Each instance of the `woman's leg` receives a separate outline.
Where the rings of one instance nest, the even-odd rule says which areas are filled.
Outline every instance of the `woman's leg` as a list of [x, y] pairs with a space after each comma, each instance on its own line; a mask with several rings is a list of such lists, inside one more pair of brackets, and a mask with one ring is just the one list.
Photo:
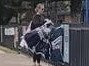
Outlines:
[[37, 56], [37, 62], [38, 66], [42, 66], [40, 64], [41, 56], [39, 53]]
[[35, 52], [33, 55], [33, 60], [34, 66], [36, 66], [36, 57], [37, 59], [36, 54]]

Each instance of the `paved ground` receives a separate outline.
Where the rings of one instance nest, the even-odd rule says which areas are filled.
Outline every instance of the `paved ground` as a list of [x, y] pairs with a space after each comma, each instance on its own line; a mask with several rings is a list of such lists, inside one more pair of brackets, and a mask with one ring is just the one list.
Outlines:
[[[0, 66], [33, 66], [32, 58], [24, 55], [22, 54], [12, 53], [8, 53], [1, 50], [0, 51]], [[52, 66], [48, 64], [41, 61], [41, 65], [44, 66]]]

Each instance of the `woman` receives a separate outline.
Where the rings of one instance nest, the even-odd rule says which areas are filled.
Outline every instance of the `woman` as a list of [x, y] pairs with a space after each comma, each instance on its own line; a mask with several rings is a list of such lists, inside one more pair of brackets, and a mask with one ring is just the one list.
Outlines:
[[[44, 11], [44, 4], [41, 3], [37, 4], [37, 5], [35, 9], [36, 15], [33, 17], [31, 25], [31, 30], [33, 30], [38, 27], [42, 26], [45, 22], [44, 21], [44, 17], [42, 15]], [[38, 66], [42, 66], [40, 64], [41, 55], [40, 54], [36, 54], [34, 51], [33, 58], [34, 66], [36, 66], [36, 60], [38, 65]]]

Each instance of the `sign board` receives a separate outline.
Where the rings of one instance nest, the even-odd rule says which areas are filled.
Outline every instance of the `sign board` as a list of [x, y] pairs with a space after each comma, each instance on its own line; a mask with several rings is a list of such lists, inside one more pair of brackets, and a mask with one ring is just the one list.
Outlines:
[[63, 54], [63, 39], [64, 33], [64, 29], [60, 27], [55, 28], [52, 32], [51, 30], [52, 33], [50, 34], [52, 35], [51, 38], [52, 49], [51, 54], [51, 60], [55, 62], [63, 62], [63, 56], [62, 58]]
[[14, 35], [15, 34], [14, 29], [13, 27], [9, 28], [5, 28], [5, 35]]
[[69, 25], [65, 24], [62, 25], [54, 30], [55, 31], [51, 31], [53, 32], [52, 35], [52, 39], [51, 37], [52, 43], [51, 41], [52, 46], [52, 49], [51, 60], [57, 62], [64, 62], [69, 63]]

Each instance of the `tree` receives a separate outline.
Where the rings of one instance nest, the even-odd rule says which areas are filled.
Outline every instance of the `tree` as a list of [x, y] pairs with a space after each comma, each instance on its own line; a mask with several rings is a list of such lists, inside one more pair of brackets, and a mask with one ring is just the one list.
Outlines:
[[80, 21], [81, 13], [82, 4], [82, 0], [71, 0], [71, 15], [73, 19], [74, 17], [74, 20], [79, 22]]

